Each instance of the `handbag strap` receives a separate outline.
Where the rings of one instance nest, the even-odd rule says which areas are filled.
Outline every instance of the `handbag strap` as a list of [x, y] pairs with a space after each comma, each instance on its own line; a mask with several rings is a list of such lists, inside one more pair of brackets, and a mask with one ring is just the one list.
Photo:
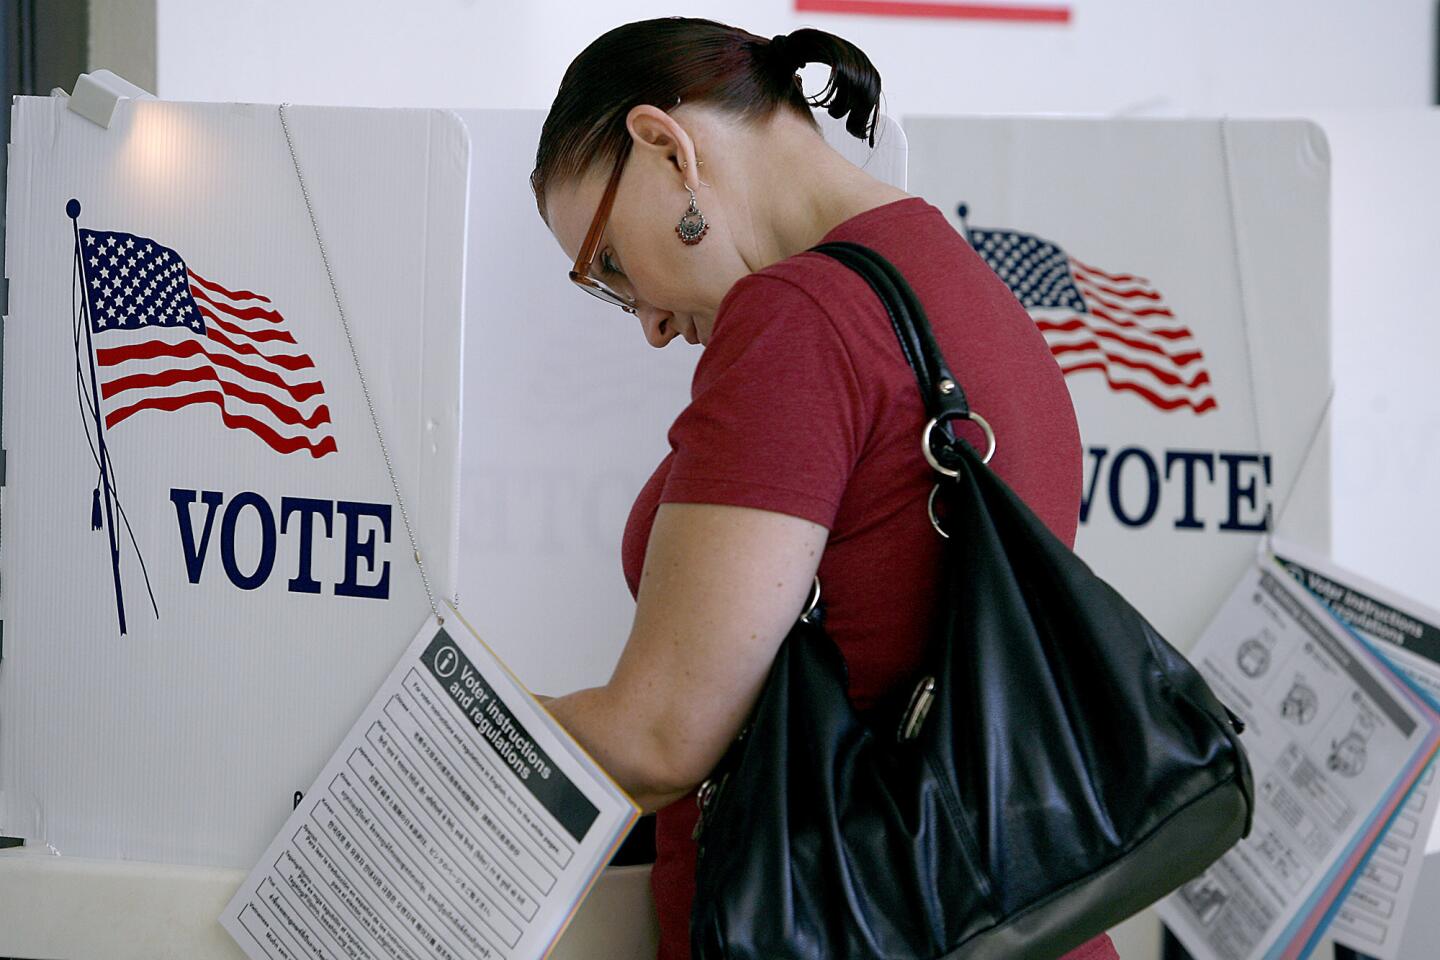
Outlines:
[[[811, 251], [829, 256], [858, 273], [877, 294], [889, 317], [903, 354], [913, 371], [928, 416], [941, 427], [947, 440], [953, 442], [954, 436], [948, 423], [955, 419], [978, 419], [984, 425], [993, 450], [993, 437], [983, 419], [973, 414], [963, 389], [950, 370], [935, 339], [926, 314], [915, 293], [898, 269], [882, 255], [863, 245], [844, 240], [814, 246]], [[937, 455], [946, 466], [954, 466], [945, 455], [949, 450], [948, 443]]]

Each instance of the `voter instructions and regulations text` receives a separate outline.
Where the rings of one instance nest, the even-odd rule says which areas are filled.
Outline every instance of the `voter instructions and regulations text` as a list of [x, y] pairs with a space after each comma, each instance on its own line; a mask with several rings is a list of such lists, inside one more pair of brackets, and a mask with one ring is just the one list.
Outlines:
[[452, 612], [443, 625], [429, 618], [220, 917], [223, 926], [254, 960], [349, 958], [353, 960], [533, 960], [546, 955], [639, 813], [635, 806], [517, 682], [464, 622]]

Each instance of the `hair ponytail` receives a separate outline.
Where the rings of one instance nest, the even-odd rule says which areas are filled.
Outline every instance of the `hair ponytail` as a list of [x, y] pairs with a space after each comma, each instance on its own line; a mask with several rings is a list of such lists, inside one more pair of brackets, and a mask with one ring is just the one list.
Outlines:
[[[626, 24], [602, 35], [583, 50], [568, 67], [542, 129], [530, 183], [543, 216], [546, 186], [584, 174], [593, 165], [614, 160], [629, 136], [624, 122], [630, 109], [642, 103], [669, 109], [678, 102], [711, 104], [748, 119], [763, 120], [779, 109], [789, 110], [816, 126], [811, 107], [824, 108], [832, 118], [844, 118], [846, 131], [874, 146], [881, 85], [878, 72], [860, 49], [832, 33], [806, 28], [768, 40], [737, 28], [704, 19], [669, 17]], [[820, 94], [806, 98], [798, 74], [799, 69], [810, 62], [829, 65], [829, 80]]]
[[805, 100], [809, 105], [825, 109], [832, 118], [845, 118], [845, 129], [854, 137], [865, 139], [872, 148], [879, 112], [880, 76], [867, 56], [855, 45], [831, 33], [804, 27], [789, 34], [775, 37], [769, 42], [771, 60], [791, 75], [808, 63], [828, 64], [831, 71], [826, 86], [816, 95]]

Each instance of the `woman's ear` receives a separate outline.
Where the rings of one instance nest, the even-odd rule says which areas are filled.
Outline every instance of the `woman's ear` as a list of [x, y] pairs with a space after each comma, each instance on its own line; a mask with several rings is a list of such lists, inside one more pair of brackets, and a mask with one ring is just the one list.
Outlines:
[[626, 119], [626, 125], [633, 141], [632, 150], [638, 154], [647, 154], [660, 160], [675, 172], [689, 188], [694, 189], [698, 186], [694, 145], [689, 134], [672, 115], [652, 105], [642, 104], [631, 108]]

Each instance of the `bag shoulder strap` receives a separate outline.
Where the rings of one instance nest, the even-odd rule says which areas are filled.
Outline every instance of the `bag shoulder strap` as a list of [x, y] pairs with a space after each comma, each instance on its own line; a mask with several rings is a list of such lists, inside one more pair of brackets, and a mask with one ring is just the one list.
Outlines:
[[951, 372], [935, 339], [926, 314], [913, 290], [898, 269], [882, 255], [860, 243], [838, 241], [817, 245], [810, 250], [829, 256], [858, 273], [877, 294], [889, 317], [903, 354], [913, 370], [928, 415], [942, 425], [947, 436], [952, 436], [948, 422], [953, 419], [971, 419], [972, 413], [964, 390]]

